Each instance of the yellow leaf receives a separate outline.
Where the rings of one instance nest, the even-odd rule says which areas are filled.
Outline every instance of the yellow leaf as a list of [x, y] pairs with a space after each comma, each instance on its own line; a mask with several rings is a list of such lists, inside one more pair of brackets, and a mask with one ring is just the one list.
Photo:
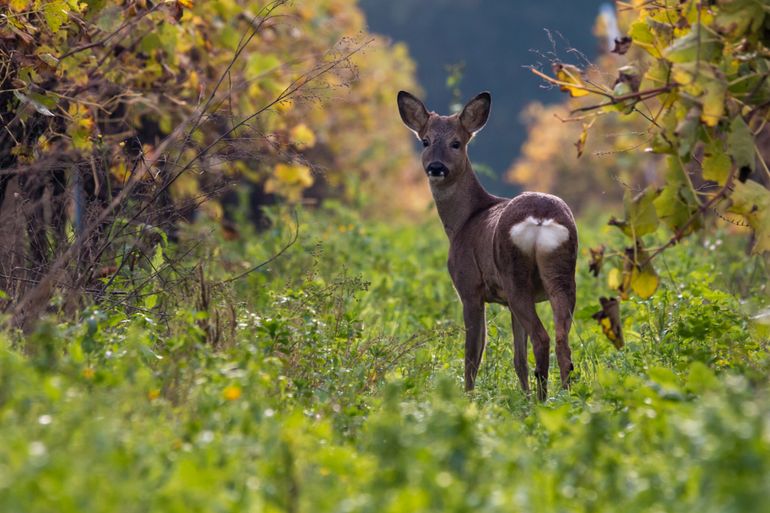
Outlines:
[[579, 97], [588, 95], [590, 93], [585, 88], [580, 69], [572, 65], [558, 63], [554, 65], [554, 70], [557, 80], [561, 81], [560, 88], [561, 90], [569, 93], [573, 97]]
[[631, 282], [631, 289], [642, 299], [647, 299], [652, 296], [657, 289], [659, 282], [659, 278], [650, 264], [647, 264], [640, 270], [635, 267], [632, 273]]
[[303, 149], [312, 148], [316, 142], [315, 134], [308, 128], [306, 124], [302, 123], [293, 128], [290, 133], [291, 139], [294, 146], [301, 150]]
[[614, 290], [618, 289], [622, 283], [622, 278], [621, 271], [616, 268], [612, 268], [608, 274], [608, 287]]
[[770, 191], [756, 181], [746, 179], [746, 183], [738, 181], [734, 184], [734, 192], [730, 195], [731, 205], [727, 211], [744, 216], [748, 223], [754, 231], [754, 245], [751, 252], [755, 254], [770, 252]]
[[188, 9], [192, 9], [194, 4], [193, 0], [177, 0], [177, 2], [180, 6]]
[[11, 9], [16, 12], [22, 12], [26, 10], [30, 0], [10, 0], [9, 5]]
[[304, 165], [286, 164], [277, 164], [274, 170], [274, 176], [281, 182], [287, 185], [298, 185], [304, 187], [310, 187], [313, 183], [313, 179], [310, 168]]

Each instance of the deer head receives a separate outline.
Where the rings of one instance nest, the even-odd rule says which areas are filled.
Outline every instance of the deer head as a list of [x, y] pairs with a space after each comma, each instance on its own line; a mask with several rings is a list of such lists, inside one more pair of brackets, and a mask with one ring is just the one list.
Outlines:
[[402, 91], [398, 93], [398, 106], [401, 117], [406, 126], [411, 129], [423, 144], [422, 165], [432, 185], [452, 184], [464, 173], [472, 172], [466, 146], [474, 135], [484, 127], [490, 114], [491, 104], [491, 95], [487, 92], [480, 93], [466, 104], [460, 113], [449, 116], [438, 115], [434, 112], [428, 112], [423, 102], [408, 92]]

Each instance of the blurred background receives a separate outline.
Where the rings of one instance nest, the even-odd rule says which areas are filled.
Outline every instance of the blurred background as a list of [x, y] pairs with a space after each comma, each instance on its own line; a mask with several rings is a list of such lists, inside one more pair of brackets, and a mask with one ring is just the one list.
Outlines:
[[[519, 188], [504, 179], [505, 173], [519, 155], [527, 130], [522, 114], [530, 102], [556, 103], [565, 100], [557, 88], [545, 88], [542, 81], [528, 70], [529, 66], [542, 66], [557, 58], [567, 61], [593, 60], [599, 51], [599, 42], [591, 31], [602, 5], [613, 7], [604, 0], [552, 0], [537, 2], [526, 0], [503, 1], [491, 0], [361, 0], [360, 5], [366, 15], [370, 30], [406, 44], [416, 64], [416, 76], [422, 90], [422, 96], [428, 108], [443, 114], [449, 112], [456, 99], [453, 89], [459, 89], [463, 102], [482, 90], [491, 91], [493, 98], [493, 113], [482, 136], [473, 141], [472, 157], [476, 165], [483, 165], [482, 180], [487, 187], [499, 194], [512, 194]], [[462, 77], [456, 87], [446, 83], [458, 66]]]

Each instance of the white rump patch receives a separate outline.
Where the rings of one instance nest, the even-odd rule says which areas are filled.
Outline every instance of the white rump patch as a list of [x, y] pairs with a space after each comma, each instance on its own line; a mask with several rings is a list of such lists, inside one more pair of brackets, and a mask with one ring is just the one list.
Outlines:
[[514, 244], [526, 254], [532, 256], [536, 252], [548, 253], [554, 250], [563, 244], [569, 237], [569, 230], [564, 226], [551, 219], [537, 219], [531, 216], [525, 220], [513, 226], [510, 231], [511, 238]]

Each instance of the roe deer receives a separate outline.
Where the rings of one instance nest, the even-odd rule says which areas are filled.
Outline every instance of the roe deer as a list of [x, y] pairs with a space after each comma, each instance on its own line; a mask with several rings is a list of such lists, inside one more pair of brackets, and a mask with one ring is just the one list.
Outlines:
[[555, 322], [556, 353], [562, 384], [566, 389], [573, 368], [568, 340], [576, 296], [575, 273], [578, 240], [574, 217], [564, 201], [550, 194], [527, 192], [510, 199], [490, 195], [477, 180], [467, 153], [467, 144], [486, 123], [491, 109], [491, 95], [485, 91], [472, 99], [459, 114], [444, 116], [428, 111], [421, 100], [402, 90], [398, 95], [398, 106], [402, 120], [423, 143], [422, 161], [439, 214], [450, 243], [448, 270], [462, 304], [465, 327], [465, 389], [473, 390], [486, 339], [485, 303], [506, 304], [512, 313], [514, 366], [523, 390], [528, 393], [527, 336], [532, 340], [535, 361], [538, 398], [543, 401], [547, 395], [547, 378], [549, 366], [549, 336], [536, 312], [535, 303], [550, 300]]

